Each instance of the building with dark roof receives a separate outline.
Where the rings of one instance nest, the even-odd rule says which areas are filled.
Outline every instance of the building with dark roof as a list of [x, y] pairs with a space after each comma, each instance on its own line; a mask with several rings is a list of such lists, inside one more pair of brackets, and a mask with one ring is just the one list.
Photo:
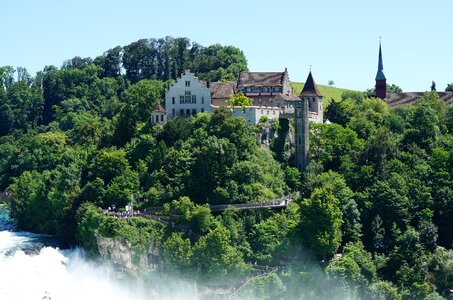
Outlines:
[[[284, 72], [241, 72], [238, 78], [236, 88], [236, 92], [242, 92], [253, 101], [253, 105], [257, 106], [261, 106], [263, 105], [280, 107], [283, 103], [280, 101], [273, 101], [283, 98], [290, 98], [297, 99], [297, 96], [294, 95], [292, 87], [290, 83], [287, 69], [285, 68]], [[281, 97], [275, 98], [280, 95]]]
[[[396, 106], [403, 105], [416, 104], [421, 97], [427, 93], [425, 92], [412, 92], [390, 93], [386, 93], [386, 78], [383, 72], [383, 64], [381, 44], [380, 43], [379, 48], [378, 69], [376, 77], [376, 83], [375, 87], [376, 91], [376, 97], [385, 100], [390, 107], [394, 107]], [[453, 92], [436, 92], [440, 99], [441, 99], [447, 104], [453, 104]]]
[[236, 82], [215, 82], [210, 84], [211, 94], [211, 104], [214, 106], [226, 106], [230, 97], [236, 93]]

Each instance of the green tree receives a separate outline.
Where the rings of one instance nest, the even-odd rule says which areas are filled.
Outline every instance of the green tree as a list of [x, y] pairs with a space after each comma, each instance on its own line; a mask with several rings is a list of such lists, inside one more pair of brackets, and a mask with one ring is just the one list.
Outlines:
[[330, 258], [336, 252], [340, 245], [341, 241], [341, 236], [342, 214], [340, 208], [339, 201], [332, 193], [316, 188], [315, 188], [310, 198], [302, 200], [300, 211], [301, 211], [301, 219], [300, 223], [301, 233], [305, 245], [313, 251], [315, 255], [321, 258]]
[[223, 282], [227, 282], [244, 274], [248, 269], [248, 267], [244, 261], [241, 253], [231, 245], [230, 234], [226, 228], [219, 226], [214, 229], [209, 231], [206, 235], [201, 237], [196, 243], [193, 250], [196, 263], [203, 274], [208, 281]]
[[85, 250], [92, 254], [98, 254], [97, 240], [95, 234], [99, 226], [102, 216], [100, 209], [91, 203], [87, 202], [80, 206], [77, 211], [76, 218], [77, 225], [76, 234], [77, 241], [83, 246]]
[[337, 124], [312, 124], [310, 132], [310, 155], [313, 160], [321, 162], [325, 170], [338, 170], [341, 164], [342, 156], [348, 156], [361, 149], [363, 141], [357, 138], [357, 134], [352, 130], [348, 128], [344, 128]]
[[129, 164], [126, 157], [126, 152], [123, 150], [106, 149], [102, 149], [96, 153], [96, 155], [93, 160], [90, 170], [90, 177], [94, 179], [94, 178], [98, 177], [104, 181], [107, 185], [114, 178], [121, 175], [129, 168]]
[[241, 92], [237, 93], [236, 93], [230, 96], [229, 100], [228, 100], [231, 107], [240, 106], [242, 107], [243, 112], [245, 112], [245, 107], [247, 106], [251, 106], [253, 103], [252, 99], [251, 99], [246, 96]]
[[185, 273], [193, 272], [192, 268], [193, 264], [193, 254], [192, 247], [191, 243], [189, 239], [185, 239], [178, 233], [173, 232], [170, 237], [166, 239], [162, 246], [162, 254], [165, 264], [170, 270], [175, 269]]
[[428, 264], [428, 268], [433, 279], [438, 292], [441, 294], [446, 294], [447, 290], [451, 288], [451, 282], [453, 282], [453, 250], [448, 250], [439, 246], [434, 252], [430, 259]]
[[446, 91], [453, 91], [453, 83], [449, 83], [451, 84], [448, 84], [445, 90]]

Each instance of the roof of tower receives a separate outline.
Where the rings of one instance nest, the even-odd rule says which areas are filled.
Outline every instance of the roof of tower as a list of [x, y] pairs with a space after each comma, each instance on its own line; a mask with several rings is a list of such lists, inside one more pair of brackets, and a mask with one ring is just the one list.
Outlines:
[[311, 71], [310, 71], [306, 81], [304, 85], [303, 89], [299, 95], [299, 97], [322, 97], [322, 96], [319, 91], [318, 92], [317, 86], [313, 78]]
[[383, 62], [382, 58], [381, 43], [379, 46], [379, 54], [378, 69], [375, 80], [386, 80], [386, 78], [383, 72]]
[[165, 112], [165, 109], [160, 103], [158, 104], [154, 107], [153, 112]]

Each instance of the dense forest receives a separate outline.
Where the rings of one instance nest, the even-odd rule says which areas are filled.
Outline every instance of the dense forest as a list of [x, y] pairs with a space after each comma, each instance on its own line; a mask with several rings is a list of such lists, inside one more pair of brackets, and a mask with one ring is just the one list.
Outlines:
[[[174, 118], [161, 126], [149, 123], [150, 112], [157, 103], [162, 102], [165, 89], [184, 69], [190, 68], [200, 78], [213, 81], [234, 79], [248, 66], [244, 54], [237, 47], [216, 45], [203, 47], [186, 38], [142, 39], [124, 47], [114, 47], [95, 59], [76, 57], [63, 63], [60, 68], [50, 66], [31, 77], [24, 68], [0, 67], [0, 191], [8, 191], [12, 215], [22, 229], [57, 235], [69, 243], [78, 243], [95, 256], [97, 251], [95, 233], [108, 237], [121, 237], [128, 240], [138, 254], [153, 244], [161, 250], [163, 265], [159, 272], [205, 283], [234, 285], [265, 267], [275, 271], [252, 279], [234, 295], [239, 298], [282, 299], [444, 299], [453, 285], [453, 232], [449, 226], [453, 219], [453, 107], [447, 106], [433, 93], [428, 93], [415, 105], [389, 109], [383, 100], [365, 97], [362, 92], [345, 92], [340, 99], [332, 99], [324, 114], [331, 124], [310, 124], [310, 163], [304, 175], [293, 167], [294, 149], [288, 136], [293, 130], [293, 122], [264, 122], [255, 127], [246, 125], [245, 119], [232, 117], [231, 111], [225, 108], [186, 119]], [[134, 195], [137, 210], [157, 206], [164, 208], [157, 213], [174, 227], [143, 218], [127, 220], [105, 215], [103, 210], [114, 205], [122, 210]], [[231, 208], [214, 214], [207, 205], [258, 202], [296, 193], [300, 195], [283, 210], [270, 209], [239, 211]], [[261, 126], [268, 126], [272, 133], [269, 150], [257, 143]]]

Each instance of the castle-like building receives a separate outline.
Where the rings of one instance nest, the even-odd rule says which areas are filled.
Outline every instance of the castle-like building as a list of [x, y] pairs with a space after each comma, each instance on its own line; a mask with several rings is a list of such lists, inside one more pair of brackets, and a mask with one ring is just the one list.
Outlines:
[[[290, 83], [287, 68], [282, 72], [241, 72], [236, 82], [218, 82], [210, 83], [199, 80], [194, 74], [187, 70], [165, 92], [165, 107], [166, 117], [162, 118], [162, 107], [158, 107], [153, 113], [152, 123], [174, 117], [186, 117], [195, 115], [200, 112], [209, 112], [218, 107], [229, 107], [229, 100], [232, 95], [241, 92], [252, 100], [252, 106], [240, 107], [232, 107], [233, 115], [244, 118], [249, 125], [256, 125], [264, 115], [267, 119], [285, 118], [289, 115], [294, 114], [294, 101], [298, 101], [300, 97], [296, 96]], [[310, 97], [308, 117], [311, 122], [323, 123], [323, 108], [322, 97]], [[316, 96], [320, 94], [310, 73], [304, 86], [316, 90]]]
[[309, 142], [309, 122], [323, 123], [323, 97], [319, 91], [310, 70], [308, 77], [300, 94], [296, 96], [290, 83], [287, 68], [282, 72], [241, 72], [236, 82], [216, 82], [211, 84], [200, 80], [187, 69], [165, 92], [165, 108], [159, 105], [154, 109], [151, 115], [151, 123], [164, 123], [168, 118], [193, 116], [201, 112], [209, 112], [218, 107], [230, 107], [228, 102], [231, 96], [240, 91], [252, 100], [252, 105], [244, 107], [232, 107], [233, 115], [244, 118], [249, 125], [256, 125], [264, 115], [268, 119], [295, 119], [295, 145], [296, 167], [303, 172], [308, 164]]
[[[381, 43], [379, 45], [378, 70], [376, 75], [375, 82], [376, 97], [380, 98], [386, 101], [390, 107], [398, 106], [401, 105], [414, 104], [427, 92], [411, 92], [391, 93], [387, 93], [386, 86], [386, 78], [383, 71], [383, 63]], [[436, 92], [440, 99], [441, 99], [447, 104], [453, 104], [453, 92]]]

